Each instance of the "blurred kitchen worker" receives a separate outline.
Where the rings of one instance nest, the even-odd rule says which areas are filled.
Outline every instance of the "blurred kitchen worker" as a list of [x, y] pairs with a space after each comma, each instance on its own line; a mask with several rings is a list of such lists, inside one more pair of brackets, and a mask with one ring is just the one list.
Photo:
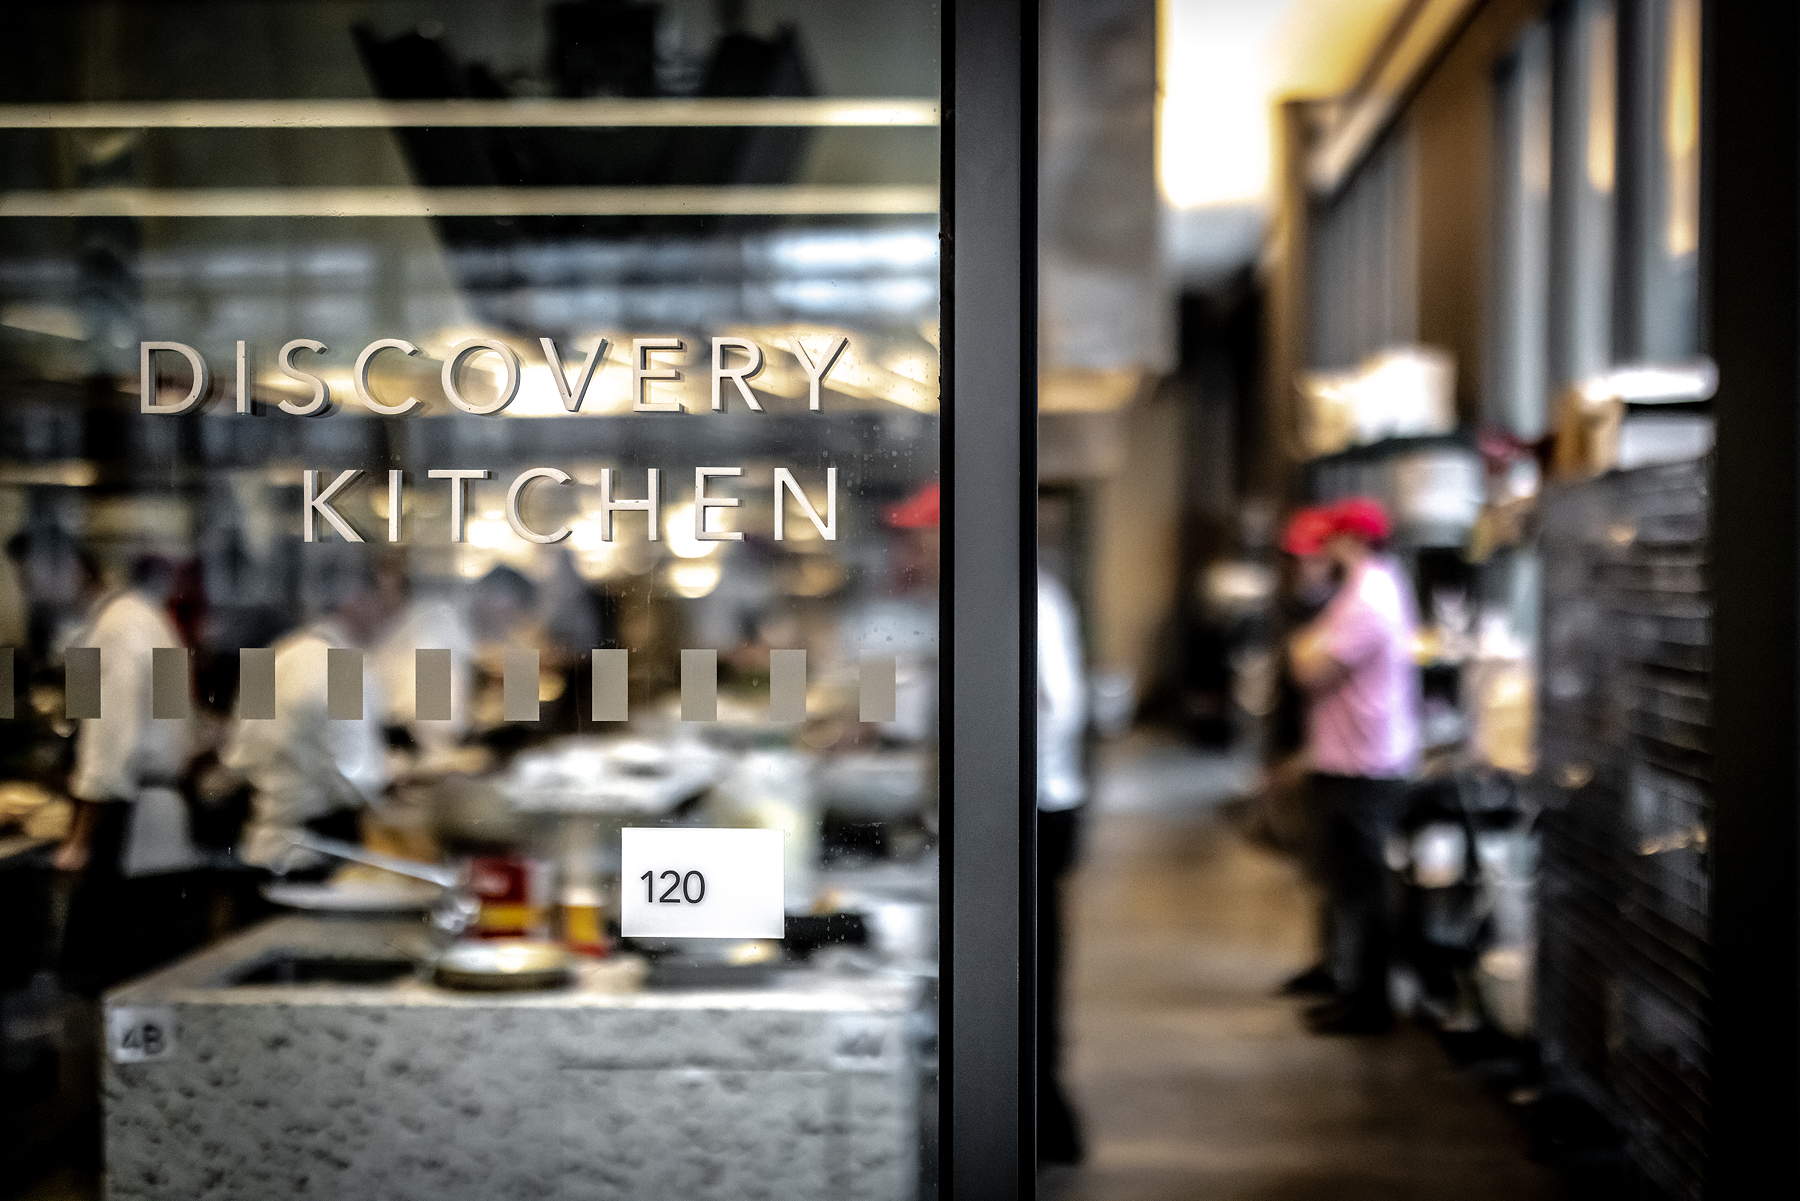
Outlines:
[[897, 657], [895, 720], [883, 728], [884, 737], [913, 744], [935, 739], [938, 709], [937, 680], [941, 494], [939, 482], [930, 481], [884, 512], [884, 521], [897, 537], [891, 595], [869, 613], [862, 634], [862, 649], [871, 652], [891, 651]]
[[58, 526], [41, 526], [16, 532], [6, 543], [5, 551], [23, 601], [22, 611], [13, 615], [10, 624], [15, 640], [3, 644], [26, 650], [40, 662], [69, 642], [69, 637], [89, 620], [93, 604], [106, 593], [101, 572], [92, 554]]
[[1084, 1152], [1079, 1120], [1062, 1081], [1063, 1044], [1062, 999], [1066, 935], [1064, 883], [1078, 856], [1082, 812], [1088, 793], [1084, 761], [1087, 686], [1077, 612], [1071, 596], [1060, 582], [1040, 567], [1037, 585], [1037, 909], [1038, 986], [1037, 1000], [1038, 1156], [1045, 1163], [1077, 1163]]
[[477, 640], [498, 646], [515, 642], [524, 634], [534, 631], [540, 620], [539, 588], [532, 579], [516, 568], [497, 564], [475, 582], [471, 602], [471, 620]]
[[361, 676], [363, 692], [360, 717], [331, 717], [328, 705], [328, 657], [332, 648], [361, 649], [372, 647], [405, 604], [407, 588], [400, 572], [357, 554], [322, 563], [317, 576], [324, 614], [277, 641], [274, 647], [275, 717], [267, 719], [238, 719], [224, 757], [225, 764], [248, 780], [253, 791], [250, 819], [239, 852], [244, 861], [294, 875], [319, 874], [334, 866], [320, 857], [292, 849], [288, 836], [301, 831], [349, 842], [361, 841], [361, 816], [390, 783], [381, 724], [384, 711], [375, 672], [366, 661]]
[[[404, 730], [425, 764], [441, 760], [460, 742], [471, 723], [473, 661], [475, 641], [469, 620], [452, 598], [440, 595], [413, 596], [370, 649], [367, 669], [375, 672], [384, 706], [383, 725]], [[450, 720], [419, 720], [416, 713], [416, 651], [420, 649], [450, 650]]]
[[[500, 563], [476, 580], [471, 593], [469, 611], [473, 638], [473, 701], [470, 709], [473, 729], [485, 740], [498, 736], [511, 742], [519, 737], [523, 727], [506, 719], [504, 704], [505, 663], [508, 650], [530, 648], [539, 651], [541, 673], [550, 667], [553, 658], [547, 646], [541, 590], [537, 582], [517, 568]], [[535, 731], [542, 722], [533, 722], [530, 727]]]
[[0, 744], [0, 771], [7, 778], [39, 778], [46, 769], [60, 763], [66, 729], [59, 714], [52, 715], [25, 701], [37, 683], [54, 686], [61, 682], [60, 653], [72, 633], [90, 618], [93, 606], [105, 593], [101, 572], [93, 557], [72, 537], [56, 525], [40, 524], [16, 532], [6, 540], [3, 567], [7, 582], [0, 586], [0, 612], [5, 612], [5, 639], [0, 646], [12, 649], [15, 716]]
[[[1309, 764], [1305, 753], [1308, 695], [1298, 682], [1291, 664], [1284, 655], [1277, 674], [1275, 698], [1269, 732], [1267, 766], [1257, 794], [1266, 812], [1277, 811], [1289, 820], [1284, 827], [1295, 830], [1299, 858], [1310, 882], [1318, 889], [1319, 960], [1286, 980], [1279, 991], [1288, 996], [1331, 995], [1337, 990], [1330, 963], [1331, 919], [1323, 857], [1323, 823], [1317, 802], [1308, 785]], [[1334, 516], [1327, 506], [1308, 506], [1293, 513], [1283, 531], [1279, 546], [1286, 558], [1283, 596], [1284, 628], [1297, 629], [1316, 618], [1330, 601], [1337, 583], [1333, 559], [1324, 552], [1334, 529]]]
[[1333, 507], [1332, 531], [1324, 548], [1342, 576], [1337, 593], [1317, 618], [1292, 635], [1288, 649], [1295, 678], [1308, 693], [1307, 740], [1314, 794], [1325, 824], [1323, 854], [1331, 909], [1329, 958], [1340, 997], [1308, 1011], [1308, 1023], [1320, 1033], [1358, 1034], [1384, 1032], [1393, 1023], [1387, 987], [1392, 933], [1390, 886], [1384, 856], [1385, 844], [1401, 818], [1408, 778], [1416, 768], [1420, 750], [1418, 673], [1411, 654], [1415, 625], [1414, 608], [1399, 568], [1382, 552], [1391, 529], [1386, 512], [1376, 501], [1354, 497]]
[[864, 655], [891, 655], [895, 660], [895, 717], [879, 725], [880, 740], [892, 746], [917, 746], [935, 741], [937, 720], [938, 593], [940, 488], [933, 480], [884, 510], [883, 521], [891, 534], [888, 587], [880, 594], [861, 600], [844, 619], [836, 654], [840, 667], [851, 672]]
[[133, 563], [127, 587], [102, 594], [93, 604], [87, 623], [72, 635], [70, 647], [98, 648], [100, 655], [100, 716], [78, 721], [69, 791], [76, 804], [71, 824], [52, 861], [58, 869], [73, 874], [64, 933], [64, 981], [79, 992], [107, 987], [140, 961], [121, 940], [130, 927], [125, 877], [134, 872], [184, 870], [200, 863], [187, 836], [186, 811], [174, 788], [192, 750], [192, 725], [186, 717], [157, 718], [152, 715], [152, 651], [158, 648], [178, 648], [184, 645], [166, 606], [177, 578], [172, 562], [148, 555]]

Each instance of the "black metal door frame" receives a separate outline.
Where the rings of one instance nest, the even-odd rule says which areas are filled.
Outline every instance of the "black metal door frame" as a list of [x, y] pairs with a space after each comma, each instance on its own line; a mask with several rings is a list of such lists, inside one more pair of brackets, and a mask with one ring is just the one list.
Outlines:
[[962, 1201], [1005, 1201], [1034, 1194], [1033, 974], [1034, 970], [1036, 405], [1035, 348], [1036, 10], [1021, 0], [954, 0], [945, 7], [944, 42], [942, 328], [944, 537], [941, 591], [942, 991], [940, 1178], [944, 1196]]
[[1710, 1198], [1794, 1196], [1800, 1189], [1800, 634], [1800, 354], [1800, 13], [1793, 5], [1707, 0], [1704, 7], [1702, 325], [1720, 374], [1713, 490], [1715, 814], [1712, 842], [1714, 991]]

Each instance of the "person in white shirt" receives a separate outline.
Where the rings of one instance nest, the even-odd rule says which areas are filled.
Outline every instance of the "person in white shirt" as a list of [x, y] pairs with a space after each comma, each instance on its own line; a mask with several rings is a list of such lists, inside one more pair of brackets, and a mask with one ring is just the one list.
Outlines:
[[148, 556], [134, 564], [129, 587], [104, 594], [93, 604], [88, 622], [74, 633], [68, 646], [97, 648], [100, 653], [100, 716], [80, 720], [74, 740], [74, 763], [67, 790], [76, 803], [69, 831], [55, 853], [54, 866], [73, 877], [64, 935], [64, 975], [71, 987], [105, 987], [123, 961], [109, 932], [119, 930], [124, 917], [124, 882], [143, 843], [175, 852], [161, 855], [160, 871], [177, 870], [199, 864], [187, 836], [185, 811], [173, 787], [192, 752], [192, 724], [187, 718], [152, 716], [152, 651], [184, 645], [166, 607], [174, 582], [174, 566], [166, 560]]
[[101, 653], [101, 716], [82, 720], [76, 735], [74, 768], [69, 785], [72, 796], [84, 805], [60, 851], [59, 867], [77, 870], [86, 862], [87, 834], [95, 824], [92, 807], [118, 801], [135, 802], [145, 784], [170, 784], [179, 776], [192, 752], [192, 727], [188, 718], [152, 716], [152, 651], [184, 646], [167, 607], [174, 580], [174, 566], [161, 558], [145, 558], [134, 567], [130, 587], [107, 594], [95, 605], [91, 621], [70, 644], [98, 648]]
[[363, 560], [329, 561], [317, 578], [325, 595], [326, 613], [276, 642], [274, 662], [276, 701], [274, 718], [237, 720], [223, 758], [225, 765], [247, 779], [252, 789], [251, 816], [238, 849], [241, 860], [299, 875], [331, 866], [320, 858], [293, 850], [289, 836], [302, 830], [346, 841], [359, 841], [361, 813], [380, 796], [390, 781], [381, 723], [385, 709], [372, 665], [364, 664], [361, 717], [331, 718], [328, 706], [328, 659], [331, 648], [363, 649], [374, 645], [405, 603], [405, 585], [399, 574]]
[[[424, 763], [439, 761], [451, 753], [471, 728], [474, 693], [473, 669], [476, 642], [467, 613], [447, 596], [415, 596], [371, 648], [365, 670], [373, 674], [385, 709], [381, 719], [385, 725], [406, 730]], [[416, 652], [423, 648], [450, 650], [450, 684], [451, 716], [450, 720], [419, 720], [416, 713]]]
[[1084, 1156], [1078, 1117], [1061, 1080], [1062, 1042], [1062, 964], [1066, 943], [1063, 885], [1078, 856], [1081, 811], [1089, 793], [1083, 753], [1087, 723], [1087, 690], [1077, 610], [1065, 586], [1040, 568], [1037, 587], [1037, 922], [1038, 926], [1037, 1061], [1039, 1088], [1039, 1159], [1051, 1163], [1075, 1163]]

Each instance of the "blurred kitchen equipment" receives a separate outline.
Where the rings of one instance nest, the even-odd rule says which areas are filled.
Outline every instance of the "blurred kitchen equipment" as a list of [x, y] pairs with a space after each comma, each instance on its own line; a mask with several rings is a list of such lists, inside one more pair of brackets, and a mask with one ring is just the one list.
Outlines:
[[643, 982], [646, 988], [679, 989], [712, 989], [758, 987], [767, 984], [783, 966], [780, 943], [768, 940], [727, 940], [698, 939], [681, 941], [680, 947], [657, 951], [654, 944], [646, 940], [636, 940], [650, 958]]
[[[462, 884], [461, 873], [455, 868], [409, 860], [366, 849], [360, 845], [303, 832], [295, 832], [288, 835], [288, 842], [294, 849], [365, 865], [435, 885], [442, 889], [454, 889]], [[274, 869], [277, 876], [282, 875], [284, 865], [279, 860]]]
[[871, 899], [860, 906], [871, 945], [885, 958], [899, 964], [935, 964], [937, 950], [938, 918], [936, 905], [926, 902], [900, 899], [882, 900]]
[[856, 912], [834, 912], [807, 914], [790, 914], [785, 918], [782, 946], [790, 958], [806, 959], [820, 949], [830, 947], [865, 947], [869, 941], [869, 932], [863, 914]]
[[540, 937], [547, 933], [550, 914], [552, 870], [548, 862], [519, 854], [500, 854], [474, 857], [468, 864], [467, 888], [479, 905], [474, 930], [482, 938]]
[[389, 986], [414, 974], [416, 966], [411, 958], [316, 955], [288, 950], [278, 950], [235, 967], [219, 983], [228, 988], [277, 986], [288, 987], [311, 985], [335, 987], [358, 986], [375, 988]]
[[[456, 868], [418, 862], [367, 850], [359, 845], [300, 832], [288, 834], [288, 840], [298, 859], [304, 863], [310, 856], [321, 855], [376, 868], [436, 886], [440, 890], [431, 910], [431, 924], [442, 938], [451, 939], [459, 937], [470, 927], [479, 911], [479, 903], [469, 891], [463, 873]], [[291, 887], [278, 880], [264, 887], [264, 897], [281, 904], [276, 890]], [[279, 859], [274, 867], [277, 877], [282, 874], [283, 862]]]
[[1431, 436], [1453, 430], [1456, 366], [1454, 355], [1441, 348], [1419, 345], [1394, 346], [1372, 354], [1352, 370], [1305, 372], [1298, 380], [1307, 451], [1314, 455], [1325, 455], [1391, 438]]
[[783, 831], [785, 907], [790, 914], [810, 912], [814, 901], [820, 854], [820, 825], [810, 757], [794, 750], [762, 750], [745, 753], [715, 791], [713, 807], [720, 823]]
[[910, 747], [836, 753], [820, 764], [817, 774], [818, 791], [827, 809], [839, 816], [854, 821], [878, 822], [899, 820], [919, 814], [927, 792], [929, 759], [924, 752]]
[[442, 987], [473, 991], [525, 991], [551, 989], [567, 985], [573, 978], [574, 964], [570, 954], [558, 944], [541, 940], [503, 939], [462, 941], [450, 947], [437, 957], [433, 970], [433, 979]]
[[603, 957], [611, 950], [611, 940], [606, 926], [608, 889], [604, 884], [599, 833], [593, 823], [567, 820], [559, 832], [558, 872], [559, 931], [562, 943], [572, 951], [593, 957]]
[[638, 737], [600, 740], [571, 738], [518, 756], [500, 783], [513, 807], [523, 812], [602, 814], [635, 817], [664, 815], [707, 790], [719, 776], [724, 762], [720, 753], [691, 740], [677, 746]]
[[430, 910], [441, 896], [441, 889], [415, 881], [393, 881], [355, 880], [312, 883], [276, 881], [265, 886], [262, 893], [269, 902], [288, 908], [311, 912], [379, 916], [424, 913]]
[[1531, 945], [1494, 947], [1481, 954], [1476, 973], [1476, 986], [1486, 1012], [1497, 1028], [1510, 1037], [1521, 1039], [1530, 1038], [1534, 1028], [1533, 1010], [1535, 999], [1534, 979], [1535, 947]]

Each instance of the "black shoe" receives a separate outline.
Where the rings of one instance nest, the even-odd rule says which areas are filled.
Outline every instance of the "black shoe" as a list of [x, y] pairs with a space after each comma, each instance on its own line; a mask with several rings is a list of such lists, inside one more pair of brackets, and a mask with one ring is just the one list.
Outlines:
[[1277, 995], [1294, 997], [1309, 996], [1330, 997], [1337, 993], [1335, 981], [1328, 969], [1322, 964], [1316, 964], [1285, 980], [1277, 989]]
[[1315, 1034], [1334, 1036], [1371, 1036], [1389, 1033], [1394, 1027], [1394, 1016], [1389, 1008], [1340, 1000], [1313, 1006], [1306, 1011], [1304, 1017], [1308, 1028]]

